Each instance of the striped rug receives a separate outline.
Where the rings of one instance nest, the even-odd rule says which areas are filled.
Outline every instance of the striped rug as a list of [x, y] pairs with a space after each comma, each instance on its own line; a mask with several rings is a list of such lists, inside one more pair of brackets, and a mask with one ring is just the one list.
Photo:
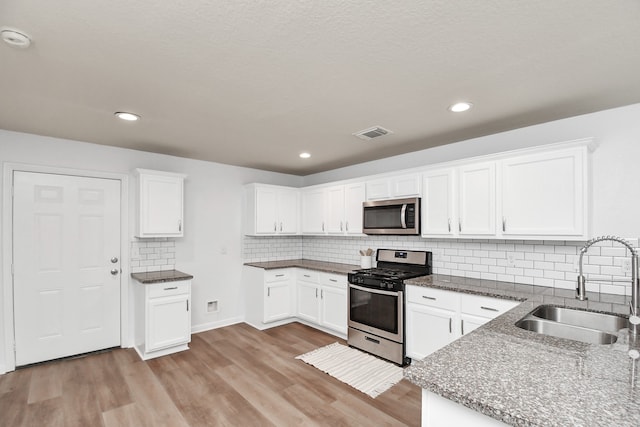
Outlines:
[[337, 342], [296, 357], [339, 380], [374, 398], [403, 379], [403, 368], [375, 357], [371, 355], [346, 346]]

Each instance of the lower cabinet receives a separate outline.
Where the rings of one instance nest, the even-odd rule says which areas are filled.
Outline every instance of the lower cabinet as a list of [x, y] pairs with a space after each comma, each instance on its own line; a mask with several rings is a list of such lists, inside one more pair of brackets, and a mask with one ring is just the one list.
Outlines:
[[295, 290], [294, 283], [295, 273], [293, 268], [266, 270], [260, 268], [245, 266], [243, 270], [243, 281], [246, 293], [246, 322], [259, 329], [263, 329], [292, 321], [295, 314]]
[[421, 359], [445, 346], [463, 335], [468, 333], [501, 314], [518, 305], [519, 302], [423, 287], [406, 285], [406, 351], [408, 356], [414, 359]]
[[136, 302], [136, 322], [135, 347], [141, 358], [145, 360], [188, 349], [188, 344], [191, 339], [191, 281], [178, 281], [150, 284], [136, 284], [135, 292]]
[[346, 336], [347, 330], [347, 279], [346, 275], [319, 272], [303, 269], [298, 269], [297, 276], [297, 318], [330, 331]]

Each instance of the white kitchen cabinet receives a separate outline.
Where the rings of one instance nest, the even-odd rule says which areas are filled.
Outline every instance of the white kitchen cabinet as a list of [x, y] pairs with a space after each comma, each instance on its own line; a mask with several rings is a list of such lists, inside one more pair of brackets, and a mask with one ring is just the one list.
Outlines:
[[244, 225], [246, 235], [282, 235], [299, 233], [299, 192], [296, 188], [259, 184], [250, 184], [245, 186]]
[[458, 169], [459, 183], [458, 222], [458, 235], [463, 236], [486, 236], [495, 235], [496, 229], [496, 181], [495, 162], [482, 162], [462, 166]]
[[297, 284], [297, 314], [298, 318], [307, 322], [314, 326], [318, 326], [323, 330], [344, 337], [347, 332], [347, 280], [346, 275], [318, 272], [299, 268], [297, 275], [298, 279]]
[[326, 188], [311, 188], [302, 191], [302, 232], [306, 234], [326, 234], [326, 217], [327, 197]]
[[364, 183], [351, 183], [351, 184], [305, 189], [302, 194], [302, 231], [306, 234], [360, 235], [362, 234], [362, 206], [365, 196], [365, 188]]
[[569, 239], [588, 239], [587, 226], [587, 147], [580, 146], [566, 149], [516, 156], [500, 161], [501, 215], [500, 231], [502, 236], [511, 238], [526, 237]]
[[406, 348], [407, 356], [416, 359], [421, 359], [438, 350], [463, 335], [468, 333], [519, 304], [520, 302], [483, 296], [455, 292], [420, 286], [406, 285]]
[[364, 183], [355, 183], [351, 184], [334, 186], [327, 188], [327, 232], [330, 234], [342, 234], [357, 235], [362, 234], [363, 203], [365, 200], [365, 187]]
[[455, 167], [428, 170], [423, 175], [422, 224], [422, 237], [484, 237], [495, 235], [496, 229], [496, 179], [495, 162], [482, 162]]
[[401, 175], [381, 178], [366, 182], [366, 196], [367, 200], [377, 200], [416, 197], [421, 197], [421, 181], [419, 172]]
[[457, 326], [459, 315], [459, 297], [457, 293], [430, 288], [406, 285], [406, 355], [415, 359], [421, 359], [443, 347], [459, 337]]
[[488, 297], [484, 296], [465, 294], [460, 294], [460, 335], [464, 335], [470, 332], [498, 316], [520, 304], [516, 301]]
[[135, 172], [138, 180], [137, 211], [137, 230], [136, 237], [143, 238], [168, 237], [182, 237], [184, 233], [183, 208], [183, 191], [185, 175], [181, 174], [141, 169], [136, 169]]
[[319, 301], [320, 287], [317, 272], [305, 270], [298, 270], [296, 275], [297, 277], [297, 317], [315, 324], [320, 324], [320, 306]]
[[457, 234], [457, 215], [455, 209], [457, 207], [456, 198], [457, 194], [456, 179], [456, 168], [445, 168], [424, 172], [423, 177], [422, 219], [421, 228], [422, 236], [452, 236]]
[[265, 270], [261, 268], [247, 266], [243, 267], [243, 283], [245, 288], [246, 316], [247, 323], [259, 329], [263, 329], [289, 322], [294, 320], [295, 313], [294, 309], [295, 305], [295, 271], [291, 268]]
[[146, 284], [137, 283], [135, 287], [136, 307], [136, 343], [135, 347], [141, 358], [145, 360], [188, 349], [188, 344], [191, 339], [191, 280]]

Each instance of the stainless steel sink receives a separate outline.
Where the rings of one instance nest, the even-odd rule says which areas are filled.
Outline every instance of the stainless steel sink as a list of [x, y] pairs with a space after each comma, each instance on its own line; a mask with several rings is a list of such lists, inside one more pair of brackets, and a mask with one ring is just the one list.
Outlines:
[[596, 344], [611, 344], [617, 341], [617, 332], [628, 326], [626, 317], [610, 314], [606, 314], [553, 306], [544, 305], [538, 307], [514, 324], [519, 328], [551, 336]]

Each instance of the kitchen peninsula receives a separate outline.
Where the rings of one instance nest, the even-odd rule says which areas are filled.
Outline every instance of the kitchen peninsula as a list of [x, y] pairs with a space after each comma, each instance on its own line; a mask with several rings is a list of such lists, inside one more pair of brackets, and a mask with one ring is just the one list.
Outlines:
[[[409, 285], [434, 287], [459, 292], [524, 300], [521, 304], [490, 322], [420, 361], [415, 361], [405, 371], [405, 377], [423, 389], [423, 425], [438, 425], [438, 417], [444, 415], [449, 423], [472, 422], [476, 425], [493, 425], [494, 419], [515, 426], [562, 426], [573, 425], [596, 426], [637, 426], [640, 421], [640, 395], [637, 390], [638, 360], [630, 358], [628, 350], [637, 349], [640, 344], [629, 339], [627, 329], [620, 330], [616, 343], [608, 345], [587, 344], [526, 331], [515, 326], [516, 322], [541, 304], [586, 308], [586, 303], [575, 300], [574, 291], [483, 280], [436, 276], [408, 280]], [[610, 307], [609, 311], [628, 313], [627, 297], [617, 295], [590, 293], [589, 298], [592, 303]]]

